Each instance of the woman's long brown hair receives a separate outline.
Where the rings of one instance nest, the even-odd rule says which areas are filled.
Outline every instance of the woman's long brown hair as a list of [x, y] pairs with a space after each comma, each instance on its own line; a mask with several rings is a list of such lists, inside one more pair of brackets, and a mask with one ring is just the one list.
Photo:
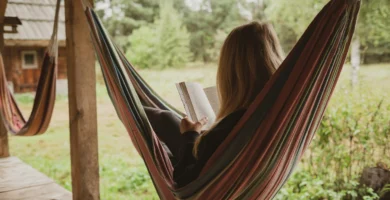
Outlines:
[[[217, 74], [217, 86], [220, 102], [220, 106], [216, 121], [213, 127], [224, 118], [234, 112], [243, 109], [247, 109], [254, 99], [258, 95], [277, 68], [281, 64], [284, 55], [278, 38], [271, 24], [267, 23], [252, 22], [241, 26], [234, 29], [227, 37], [221, 49]], [[195, 143], [193, 151], [194, 156], [197, 158], [198, 146], [203, 136], [208, 135], [208, 130], [199, 137]]]

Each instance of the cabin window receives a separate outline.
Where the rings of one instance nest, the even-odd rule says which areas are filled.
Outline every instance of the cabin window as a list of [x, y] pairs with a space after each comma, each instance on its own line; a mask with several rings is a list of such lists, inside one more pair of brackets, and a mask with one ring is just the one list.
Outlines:
[[37, 57], [37, 52], [35, 51], [22, 51], [22, 68], [25, 69], [36, 69], [38, 68]]

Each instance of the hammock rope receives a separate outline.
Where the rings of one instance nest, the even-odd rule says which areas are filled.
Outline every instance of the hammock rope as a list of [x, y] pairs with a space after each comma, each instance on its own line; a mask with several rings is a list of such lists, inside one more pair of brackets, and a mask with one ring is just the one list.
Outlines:
[[339, 77], [355, 28], [356, 21], [360, 6], [360, 0], [331, 0], [318, 14], [289, 54], [264, 88], [258, 95], [242, 118], [219, 147], [209, 160], [198, 178], [186, 186], [180, 188], [176, 188], [172, 178], [173, 167], [166, 152], [158, 138], [154, 133], [143, 109], [143, 104], [175, 112], [178, 116], [182, 115], [160, 97], [146, 83], [109, 37], [100, 20], [90, 6], [85, 6], [85, 13], [90, 27], [92, 39], [100, 63], [107, 89], [119, 117], [126, 128], [134, 145], [143, 159], [149, 171], [160, 198], [169, 199], [272, 199], [287, 180], [313, 137]]
[[20, 110], [18, 105], [7, 84], [5, 69], [2, 55], [0, 53], [0, 112], [3, 123], [9, 132], [14, 135], [21, 136], [30, 136], [42, 134], [47, 130], [51, 119], [55, 101], [56, 90], [57, 70], [58, 48], [58, 23], [61, 0], [57, 0], [52, 36], [43, 58], [39, 80], [32, 110], [28, 120], [26, 120]]

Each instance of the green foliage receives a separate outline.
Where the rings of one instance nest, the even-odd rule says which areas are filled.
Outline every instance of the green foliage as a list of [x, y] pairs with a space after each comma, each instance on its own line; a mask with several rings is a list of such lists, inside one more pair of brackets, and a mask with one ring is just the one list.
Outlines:
[[380, 197], [384, 197], [386, 194], [390, 193], [390, 183], [388, 184], [386, 184], [383, 189], [382, 189], [380, 193]]
[[333, 182], [328, 182], [324, 180], [324, 177], [314, 177], [310, 172], [299, 169], [289, 179], [287, 183], [279, 192], [275, 198], [277, 200], [301, 199], [314, 200], [330, 199], [333, 200], [352, 199], [377, 200], [379, 196], [370, 188], [359, 188], [359, 183], [356, 181], [342, 182], [344, 183], [338, 185]]
[[[390, 34], [390, 27], [388, 22], [390, 17], [390, 0], [367, 0], [362, 2], [361, 11], [359, 16], [357, 30], [357, 35], [361, 36], [361, 40], [363, 45], [367, 45], [369, 43], [375, 46], [379, 46], [383, 44], [387, 45], [389, 48]], [[390, 52], [389, 50], [386, 52]]]
[[194, 9], [186, 8], [182, 11], [184, 14], [184, 21], [187, 28], [190, 33], [190, 48], [195, 60], [199, 60], [205, 62], [216, 61], [218, 57], [214, 53], [219, 50], [219, 45], [216, 44], [216, 36], [219, 30], [230, 32], [233, 27], [237, 26], [243, 22], [238, 10], [236, 0], [221, 0], [217, 1], [204, 1], [198, 10]]
[[189, 48], [189, 35], [186, 29], [182, 24], [181, 17], [178, 13], [173, 6], [173, 2], [169, 0], [165, 0], [160, 5], [161, 9], [160, 14], [160, 19], [155, 23], [159, 25], [158, 29], [160, 42], [157, 43], [159, 51], [160, 63], [160, 67], [176, 67], [182, 65], [188, 61], [190, 55]]
[[247, 11], [250, 13], [252, 19], [254, 20], [258, 20], [262, 21], [267, 19], [266, 15], [265, 10], [267, 6], [269, 6], [270, 3], [272, 3], [272, 1], [262, 0], [252, 1], [242, 0], [237, 1], [239, 2], [240, 6], [241, 6]]
[[[318, 12], [329, 0], [258, 0], [254, 1], [240, 0], [201, 0], [199, 7], [189, 7], [184, 0], [171, 0], [178, 11], [180, 16], [180, 20], [187, 29], [189, 36], [189, 47], [192, 55], [190, 57], [194, 61], [212, 62], [217, 60], [220, 46], [217, 39], [220, 32], [228, 33], [235, 27], [251, 20], [270, 20], [276, 29], [280, 38], [283, 48], [287, 52], [293, 47], [298, 39]], [[150, 27], [150, 23], [154, 22], [156, 18], [161, 18], [160, 10], [161, 6], [159, 2], [167, 2], [156, 0], [136, 0], [132, 1], [122, 0], [97, 0], [109, 2], [110, 6], [108, 10], [112, 12], [112, 15], [108, 15], [106, 9], [97, 11], [103, 19], [105, 26], [118, 44], [119, 44], [126, 53], [131, 46], [128, 37], [132, 34], [134, 30], [144, 27], [155, 30], [157, 26]], [[390, 53], [390, 26], [386, 25], [390, 14], [390, 1], [386, 0], [367, 0], [362, 2], [361, 10], [358, 22], [356, 35], [360, 36], [362, 47], [362, 54], [366, 54], [368, 58], [362, 55], [363, 61], [367, 60], [370, 62], [388, 61], [390, 58], [386, 59], [376, 57], [389, 57]], [[152, 37], [154, 34], [143, 30], [144, 35]], [[150, 54], [141, 53], [141, 58], [134, 58], [140, 61], [146, 55]], [[154, 40], [149, 38], [143, 38], [142, 40]], [[166, 58], [170, 60], [173, 58]]]
[[158, 32], [150, 26], [144, 26], [134, 31], [134, 32], [129, 38], [131, 46], [127, 52], [126, 57], [136, 66], [140, 68], [151, 68], [158, 65], [159, 60], [157, 55], [159, 50], [156, 46], [159, 42]]
[[320, 127], [315, 136], [309, 149], [303, 157], [299, 165], [299, 169], [294, 173], [278, 196], [278, 199], [282, 200], [292, 196], [297, 197], [291, 199], [340, 199], [353, 200], [361, 198], [364, 199], [379, 199], [378, 195], [371, 189], [360, 186], [358, 181], [365, 166], [375, 166], [377, 162], [384, 162], [389, 164], [390, 160], [383, 155], [390, 155], [390, 105], [387, 97], [383, 90], [377, 90], [374, 88], [363, 87], [358, 90], [352, 90], [347, 87], [338, 87], [324, 116]]
[[121, 47], [125, 50], [128, 46], [128, 36], [136, 29], [143, 26], [153, 22], [155, 17], [158, 15], [159, 5], [159, 0], [109, 0], [109, 9], [113, 14], [109, 16], [106, 15], [106, 9], [102, 10], [98, 10], [99, 16], [103, 18], [103, 22], [106, 28], [110, 34]]
[[[266, 17], [274, 24], [285, 50], [287, 51], [291, 49], [297, 40], [302, 34], [312, 20], [328, 1], [329, 0], [296, 0], [292, 1], [288, 0], [268, 0], [266, 10], [265, 8]], [[374, 49], [380, 47], [382, 51], [389, 52], [390, 46], [389, 47], [390, 35], [390, 26], [388, 26], [388, 20], [390, 16], [390, 1], [386, 0], [367, 0], [362, 2], [361, 10], [359, 15], [356, 33], [357, 36], [359, 36], [362, 47], [365, 51]]]
[[275, 27], [284, 49], [287, 52], [293, 47], [299, 38], [306, 29], [309, 24], [319, 11], [329, 0], [296, 0], [292, 1], [288, 0], [268, 0], [268, 5], [265, 10], [266, 15], [268, 20], [270, 20]]
[[151, 25], [141, 27], [140, 29], [135, 30], [133, 34], [129, 38], [131, 46], [125, 55], [138, 67], [143, 68], [162, 68], [183, 66], [189, 59], [190, 55], [189, 48], [189, 35], [186, 29], [182, 24], [181, 17], [173, 7], [172, 1], [165, 1], [161, 5], [160, 14], [159, 18]]
[[362, 1], [362, 5], [357, 27], [357, 33], [362, 44], [362, 48], [364, 57], [364, 62], [366, 63], [375, 62], [373, 63], [385, 62], [390, 60], [390, 27], [388, 22], [390, 17], [390, 0], [365, 0], [367, 1]]

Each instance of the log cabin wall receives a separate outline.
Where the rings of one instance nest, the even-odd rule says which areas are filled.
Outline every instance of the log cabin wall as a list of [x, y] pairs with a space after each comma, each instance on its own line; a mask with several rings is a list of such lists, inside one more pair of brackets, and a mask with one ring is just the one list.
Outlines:
[[[14, 93], [19, 93], [32, 92], [36, 91], [36, 88], [38, 83], [41, 70], [41, 66], [46, 47], [40, 47], [18, 46], [6, 46], [4, 52], [4, 62], [6, 69], [7, 81], [9, 81], [13, 86]], [[58, 79], [67, 79], [66, 47], [59, 47], [58, 68]], [[30, 55], [34, 55], [33, 62], [35, 63], [34, 66], [27, 66], [23, 64], [25, 61], [23, 57], [26, 53]]]

